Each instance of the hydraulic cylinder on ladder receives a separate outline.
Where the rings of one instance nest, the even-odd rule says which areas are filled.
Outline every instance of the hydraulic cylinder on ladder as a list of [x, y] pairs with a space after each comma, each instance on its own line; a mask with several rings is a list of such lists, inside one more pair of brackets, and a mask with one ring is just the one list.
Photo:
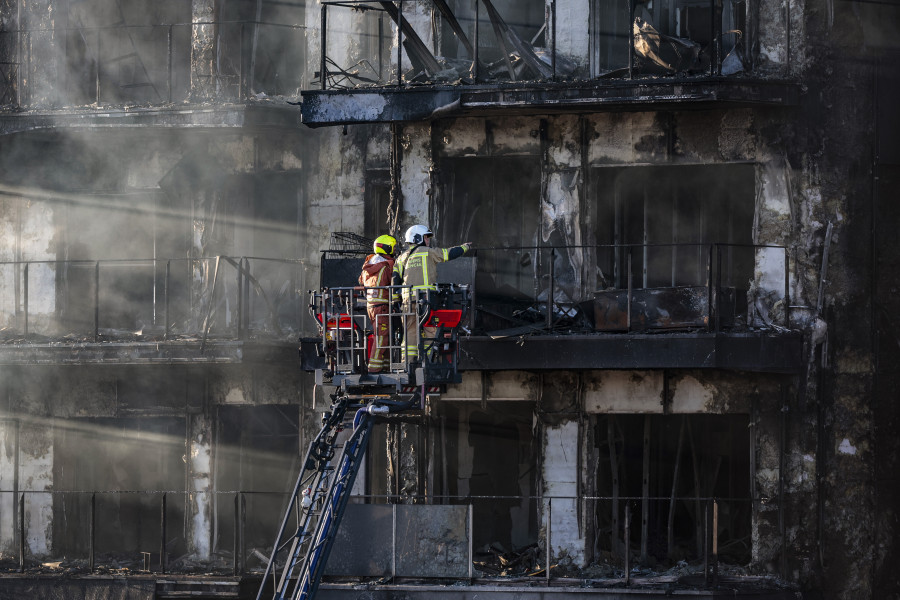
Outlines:
[[365, 372], [365, 360], [373, 337], [366, 332], [364, 288], [335, 288], [312, 293], [311, 311], [319, 327], [319, 338], [308, 342], [315, 350], [317, 383], [334, 387], [330, 411], [324, 414], [322, 428], [310, 445], [292, 492], [256, 600], [308, 600], [314, 596], [321, 580], [377, 416], [424, 407], [425, 396], [446, 384], [458, 382], [458, 330], [467, 311], [468, 287], [447, 285], [418, 293], [416, 300], [405, 303], [406, 309], [392, 314], [400, 323], [415, 318], [419, 326], [417, 343], [422, 360], [414, 362], [406, 359], [401, 349], [405, 342], [400, 333], [392, 334], [388, 350], [391, 367], [388, 373], [370, 375]]

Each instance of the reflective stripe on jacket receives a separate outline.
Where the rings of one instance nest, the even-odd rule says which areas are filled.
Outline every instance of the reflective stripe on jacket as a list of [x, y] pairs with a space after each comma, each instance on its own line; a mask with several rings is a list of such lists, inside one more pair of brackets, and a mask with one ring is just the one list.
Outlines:
[[[435, 289], [437, 264], [451, 259], [451, 252], [459, 248], [460, 252], [453, 252], [453, 255], [459, 256], [465, 253], [469, 248], [465, 245], [447, 249], [426, 247], [419, 245], [400, 255], [394, 263], [394, 273], [399, 276], [399, 280], [406, 286], [412, 286], [412, 290], [423, 289]], [[404, 288], [404, 297], [408, 295], [408, 290]]]

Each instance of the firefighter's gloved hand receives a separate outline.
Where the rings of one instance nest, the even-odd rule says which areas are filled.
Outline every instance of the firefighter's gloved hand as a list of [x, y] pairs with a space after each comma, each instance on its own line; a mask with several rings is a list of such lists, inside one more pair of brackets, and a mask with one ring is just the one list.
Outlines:
[[462, 245], [465, 249], [465, 253], [468, 255], [474, 255], [476, 251], [475, 244], [471, 242], [467, 242]]

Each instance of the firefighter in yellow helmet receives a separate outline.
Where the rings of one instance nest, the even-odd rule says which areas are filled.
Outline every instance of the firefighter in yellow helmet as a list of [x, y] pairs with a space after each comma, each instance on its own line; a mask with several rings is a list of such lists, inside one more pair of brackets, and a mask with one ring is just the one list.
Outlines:
[[394, 265], [394, 256], [397, 246], [397, 240], [389, 235], [380, 235], [373, 243], [373, 253], [367, 256], [359, 278], [359, 283], [366, 288], [366, 299], [367, 313], [374, 331], [374, 342], [370, 349], [368, 359], [368, 373], [380, 373], [389, 368], [389, 359], [387, 353], [389, 347], [390, 325], [390, 304], [399, 300], [399, 296], [387, 288], [391, 285]]
[[[452, 260], [469, 252], [475, 247], [471, 242], [445, 249], [432, 247], [433, 233], [426, 225], [416, 224], [406, 230], [405, 240], [411, 246], [395, 260], [393, 270], [394, 285], [412, 286], [411, 291], [406, 288], [402, 289], [405, 306], [405, 312], [409, 313], [405, 318], [405, 359], [410, 362], [417, 360], [418, 356], [417, 337], [417, 311], [410, 299], [415, 300], [417, 290], [435, 289], [436, 265], [441, 262]], [[436, 334], [434, 328], [424, 328], [424, 337], [432, 337]]]

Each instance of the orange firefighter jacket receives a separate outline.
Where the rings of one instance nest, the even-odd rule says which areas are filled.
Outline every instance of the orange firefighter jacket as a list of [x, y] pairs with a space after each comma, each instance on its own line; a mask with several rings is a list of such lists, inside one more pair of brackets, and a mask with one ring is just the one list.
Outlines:
[[369, 254], [366, 259], [359, 278], [359, 283], [367, 288], [366, 293], [367, 304], [386, 304], [397, 300], [397, 294], [393, 294], [387, 289], [371, 289], [375, 288], [383, 288], [391, 285], [392, 274], [394, 266], [394, 260], [381, 254]]

